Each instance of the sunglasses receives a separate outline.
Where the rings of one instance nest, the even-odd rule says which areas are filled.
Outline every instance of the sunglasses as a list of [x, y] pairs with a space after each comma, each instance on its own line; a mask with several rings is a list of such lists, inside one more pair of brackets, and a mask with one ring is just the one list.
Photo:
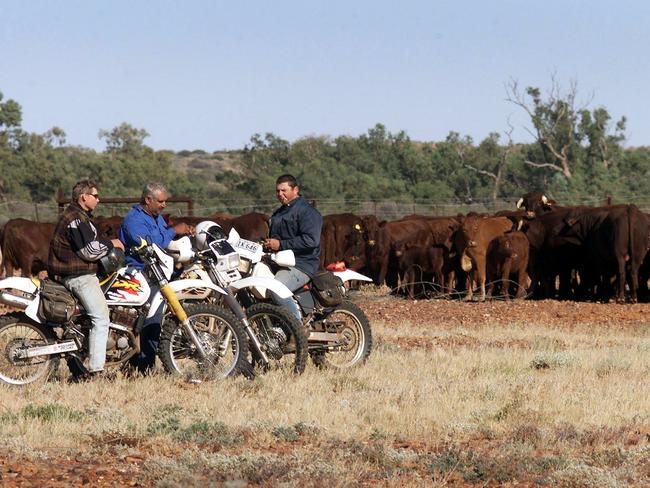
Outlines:
[[90, 194], [86, 194], [93, 197], [97, 200], [100, 198], [98, 193], [88, 193]]

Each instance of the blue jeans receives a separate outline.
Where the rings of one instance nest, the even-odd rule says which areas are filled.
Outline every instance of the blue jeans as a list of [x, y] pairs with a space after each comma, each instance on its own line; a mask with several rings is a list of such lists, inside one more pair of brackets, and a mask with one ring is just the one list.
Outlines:
[[[311, 278], [306, 274], [296, 268], [289, 268], [287, 269], [282, 269], [275, 274], [275, 279], [282, 283], [293, 292], [294, 292], [310, 281]], [[279, 297], [277, 294], [273, 293], [273, 298], [276, 303], [289, 311], [300, 322], [302, 322], [302, 315], [298, 304], [293, 296], [285, 299]]]
[[[159, 344], [161, 328], [161, 324], [165, 302], [163, 300], [158, 309], [152, 317], [146, 319], [139, 334], [140, 344], [140, 352], [138, 356], [137, 367], [140, 373], [145, 373], [154, 368]], [[150, 301], [159, 291], [159, 286], [151, 284]]]
[[94, 275], [89, 274], [75, 277], [68, 277], [62, 278], [62, 282], [79, 300], [92, 322], [92, 327], [90, 330], [88, 340], [89, 372], [94, 372], [103, 371], [106, 359], [106, 349], [110, 322], [109, 311], [106, 300], [99, 284], [98, 278]]

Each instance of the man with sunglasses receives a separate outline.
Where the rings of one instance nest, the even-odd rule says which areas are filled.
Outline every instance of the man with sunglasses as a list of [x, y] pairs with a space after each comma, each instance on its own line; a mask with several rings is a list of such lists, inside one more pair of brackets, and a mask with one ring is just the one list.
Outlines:
[[[144, 187], [139, 204], [134, 205], [124, 219], [118, 233], [120, 239], [128, 249], [139, 246], [142, 238], [150, 244], [156, 244], [163, 249], [167, 247], [175, 235], [190, 234], [194, 229], [185, 223], [180, 223], [170, 227], [164, 219], [162, 213], [166, 206], [169, 195], [165, 187], [161, 183], [151, 182]], [[155, 364], [156, 353], [158, 348], [160, 332], [160, 322], [162, 318], [162, 305], [153, 318], [146, 321], [140, 333], [140, 354], [137, 360], [137, 368], [142, 374], [151, 370]], [[136, 256], [127, 254], [126, 263], [141, 270], [145, 264]]]
[[103, 371], [106, 357], [106, 347], [110, 322], [108, 306], [96, 275], [99, 260], [115, 247], [124, 250], [122, 242], [117, 239], [98, 239], [97, 231], [92, 221], [92, 212], [100, 202], [96, 183], [90, 179], [82, 179], [73, 186], [71, 204], [66, 208], [59, 220], [49, 247], [48, 264], [48, 275], [66, 286], [81, 302], [92, 322], [92, 326], [88, 338], [88, 374], [94, 375]]

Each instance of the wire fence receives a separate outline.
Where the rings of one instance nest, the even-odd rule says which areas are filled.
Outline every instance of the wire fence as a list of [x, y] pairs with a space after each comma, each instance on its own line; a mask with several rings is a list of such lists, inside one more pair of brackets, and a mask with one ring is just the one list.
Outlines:
[[[322, 215], [350, 212], [360, 215], [374, 215], [381, 220], [394, 220], [412, 214], [418, 214], [434, 216], [450, 216], [472, 212], [485, 213], [492, 213], [502, 210], [514, 210], [519, 196], [508, 199], [474, 201], [470, 202], [426, 200], [397, 201], [383, 200], [379, 201], [367, 200], [318, 200], [314, 203]], [[40, 222], [55, 222], [58, 218], [58, 207], [56, 203], [36, 203], [21, 201], [0, 201], [0, 224], [4, 224], [7, 220], [14, 218], [23, 218]], [[203, 205], [198, 201], [194, 206], [194, 216], [209, 216], [217, 212], [238, 215], [254, 212], [270, 214], [279, 205], [276, 199], [254, 201], [246, 200], [232, 200], [222, 201], [217, 204]], [[623, 203], [635, 203], [643, 212], [650, 212], [650, 195], [627, 194], [614, 197], [606, 196], [590, 196], [557, 201], [565, 204], [594, 206]], [[97, 216], [123, 216], [130, 210], [133, 204], [100, 204], [94, 213]], [[187, 215], [187, 205], [180, 203], [169, 203], [165, 211], [173, 216]]]

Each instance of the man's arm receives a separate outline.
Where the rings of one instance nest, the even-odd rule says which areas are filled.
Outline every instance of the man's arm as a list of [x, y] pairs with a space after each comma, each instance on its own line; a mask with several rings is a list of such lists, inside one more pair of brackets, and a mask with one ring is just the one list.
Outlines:
[[90, 223], [81, 221], [75, 218], [68, 226], [67, 230], [72, 250], [82, 259], [86, 261], [96, 261], [104, 256], [114, 247], [112, 241], [108, 239], [97, 240], [96, 233]]

